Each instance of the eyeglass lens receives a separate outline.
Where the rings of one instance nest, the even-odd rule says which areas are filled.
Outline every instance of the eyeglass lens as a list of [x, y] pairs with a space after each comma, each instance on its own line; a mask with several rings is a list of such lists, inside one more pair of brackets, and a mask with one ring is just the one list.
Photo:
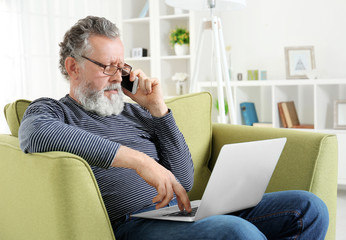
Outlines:
[[119, 70], [121, 70], [121, 74], [122, 76], [126, 76], [129, 75], [132, 69], [132, 67], [126, 64], [123, 66], [125, 67], [119, 68], [117, 66], [113, 66], [111, 65], [107, 66], [104, 70], [104, 73], [108, 75], [113, 75]]

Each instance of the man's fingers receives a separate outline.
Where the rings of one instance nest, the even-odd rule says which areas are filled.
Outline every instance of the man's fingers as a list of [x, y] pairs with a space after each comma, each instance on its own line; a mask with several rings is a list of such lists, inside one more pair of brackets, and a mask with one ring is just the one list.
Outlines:
[[177, 197], [179, 207], [182, 211], [184, 209], [189, 212], [191, 209], [190, 202], [186, 192], [182, 185], [176, 180], [173, 174], [155, 161], [151, 159], [148, 161], [143, 161], [145, 167], [140, 167], [136, 169], [137, 172], [147, 183], [156, 188], [157, 194], [152, 200], [153, 203], [157, 203], [156, 207], [157, 209], [163, 207], [167, 206], [173, 198], [175, 193]]
[[158, 193], [153, 199], [152, 201], [153, 203], [157, 203], [162, 202], [162, 201], [164, 198], [166, 194], [166, 190], [164, 186], [160, 185], [162, 186], [158, 186], [156, 189]]
[[180, 184], [176, 184], [174, 187], [174, 191], [176, 195], [178, 203], [178, 206], [181, 211], [185, 210], [184, 209], [188, 212], [190, 212], [192, 211], [190, 201], [187, 194], [185, 190]]
[[152, 202], [155, 203], [161, 202], [163, 198], [162, 199], [162, 195], [161, 197], [159, 193], [158, 195], [157, 195], [153, 198]]
[[143, 92], [143, 93], [147, 94], [151, 94], [153, 90], [153, 87], [157, 85], [158, 83], [158, 79], [154, 78], [150, 78], [146, 76], [145, 75], [144, 73], [140, 72], [139, 72], [137, 76], [139, 77], [139, 87]]
[[[169, 185], [171, 184], [166, 184], [165, 193], [159, 193], [158, 196], [156, 196], [153, 200], [154, 202], [154, 199], [156, 200], [160, 199], [160, 201], [155, 201], [159, 203], [156, 205], [156, 209], [158, 209], [167, 206], [171, 200], [172, 200], [174, 196], [173, 192], [173, 188]], [[159, 196], [161, 197], [158, 197]]]
[[147, 78], [143, 80], [146, 93], [149, 94], [152, 92], [152, 83], [150, 79], [148, 78]]
[[177, 198], [179, 210], [182, 211], [185, 209], [184, 205], [183, 204], [179, 198]]

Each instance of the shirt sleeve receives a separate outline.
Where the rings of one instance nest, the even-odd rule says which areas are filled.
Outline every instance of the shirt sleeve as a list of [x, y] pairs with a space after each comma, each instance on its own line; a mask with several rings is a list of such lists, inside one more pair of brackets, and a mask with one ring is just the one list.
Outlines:
[[64, 122], [65, 114], [63, 107], [55, 100], [43, 100], [33, 102], [28, 108], [25, 113], [19, 129], [19, 136], [20, 146], [23, 152], [27, 153], [57, 151], [63, 151], [78, 155], [87, 161], [91, 166], [95, 166], [103, 168], [107, 168], [111, 167], [112, 162], [120, 146], [120, 144], [108, 140], [83, 130], [77, 127], [68, 124]]
[[194, 171], [193, 163], [189, 149], [182, 134], [177, 126], [171, 111], [163, 117], [159, 118], [154, 117], [155, 129], [155, 133], [157, 137], [161, 164], [171, 171], [186, 190], [186, 191], [190, 191], [192, 187], [193, 183]]

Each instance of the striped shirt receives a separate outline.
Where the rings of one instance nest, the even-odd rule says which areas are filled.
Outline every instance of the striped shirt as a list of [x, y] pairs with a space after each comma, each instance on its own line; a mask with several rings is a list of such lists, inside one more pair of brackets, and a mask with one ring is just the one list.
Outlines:
[[148, 111], [136, 104], [126, 103], [122, 114], [102, 117], [92, 112], [86, 111], [68, 95], [58, 101], [50, 98], [43, 98], [33, 101], [27, 109], [24, 115], [19, 131], [20, 148], [26, 153], [56, 151], [63, 151], [75, 154], [86, 160], [92, 168], [100, 190], [111, 221], [130, 213], [152, 205], [152, 200], [157, 194], [156, 189], [149, 185], [132, 169], [111, 167], [112, 162], [120, 146], [123, 145], [147, 154], [172, 172], [184, 188], [188, 191], [192, 188], [193, 180], [193, 165], [190, 153], [183, 136], [177, 127], [171, 111], [166, 115], [160, 118], [152, 117]]

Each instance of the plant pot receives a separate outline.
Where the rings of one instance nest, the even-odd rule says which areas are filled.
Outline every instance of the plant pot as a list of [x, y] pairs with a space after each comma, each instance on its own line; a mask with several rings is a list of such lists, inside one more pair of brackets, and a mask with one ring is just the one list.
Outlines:
[[178, 56], [182, 56], [187, 54], [189, 49], [189, 48], [188, 44], [178, 45], [180, 44], [175, 44], [174, 46], [175, 54]]

